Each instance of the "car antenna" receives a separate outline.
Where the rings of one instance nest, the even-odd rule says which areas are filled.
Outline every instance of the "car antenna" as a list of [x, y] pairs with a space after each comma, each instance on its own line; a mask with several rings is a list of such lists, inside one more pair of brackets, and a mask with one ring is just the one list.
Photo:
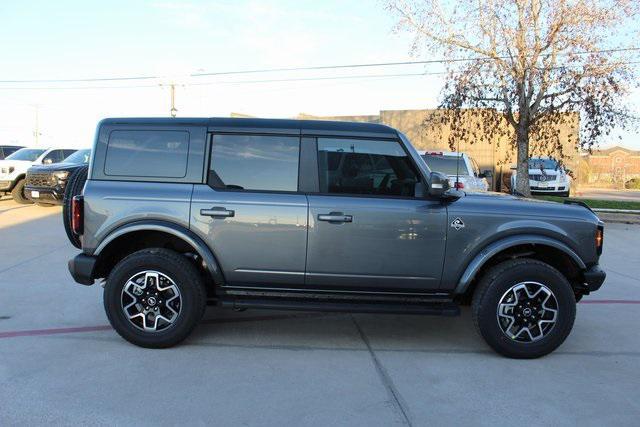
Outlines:
[[459, 190], [459, 172], [460, 154], [459, 145], [460, 139], [458, 138], [456, 142], [457, 159], [456, 166], [456, 180], [454, 184], [454, 188], [456, 191]]

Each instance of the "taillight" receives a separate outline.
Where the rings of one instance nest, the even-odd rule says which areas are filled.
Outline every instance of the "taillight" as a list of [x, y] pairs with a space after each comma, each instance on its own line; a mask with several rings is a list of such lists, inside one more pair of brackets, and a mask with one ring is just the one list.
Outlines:
[[603, 232], [603, 227], [599, 226], [598, 227], [595, 236], [595, 244], [598, 256], [602, 253], [603, 245], [603, 237], [604, 239]]
[[465, 183], [457, 181], [459, 182], [455, 182], [454, 188], [455, 187], [457, 189], [462, 189], [464, 188], [464, 184]]
[[78, 196], [73, 197], [71, 209], [72, 213], [72, 219], [71, 224], [73, 232], [77, 235], [83, 235], [83, 209], [84, 205], [83, 200], [83, 196], [78, 195]]

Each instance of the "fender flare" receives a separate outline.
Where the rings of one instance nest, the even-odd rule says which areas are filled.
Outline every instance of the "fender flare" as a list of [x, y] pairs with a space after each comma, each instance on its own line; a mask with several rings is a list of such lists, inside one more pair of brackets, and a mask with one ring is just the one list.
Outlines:
[[222, 271], [213, 253], [202, 239], [192, 231], [180, 225], [169, 222], [153, 220], [147, 221], [138, 221], [121, 226], [110, 233], [98, 246], [92, 255], [99, 257], [101, 252], [111, 243], [120, 237], [133, 232], [142, 231], [158, 231], [167, 233], [177, 237], [189, 244], [196, 250], [198, 254], [204, 261], [205, 267], [217, 285], [221, 285], [225, 283]]
[[523, 235], [512, 236], [501, 239], [488, 245], [476, 255], [468, 265], [457, 284], [454, 294], [462, 294], [466, 292], [470, 284], [482, 266], [496, 254], [508, 248], [524, 244], [538, 244], [552, 247], [561, 251], [570, 257], [580, 269], [586, 269], [587, 267], [581, 258], [568, 245], [553, 238], [539, 235], [534, 235], [527, 234]]

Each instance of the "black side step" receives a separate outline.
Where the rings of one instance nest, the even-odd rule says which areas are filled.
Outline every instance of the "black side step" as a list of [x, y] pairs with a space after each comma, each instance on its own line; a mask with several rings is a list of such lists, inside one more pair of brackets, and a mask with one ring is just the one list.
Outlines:
[[418, 304], [364, 303], [347, 301], [343, 302], [335, 301], [318, 301], [283, 299], [259, 299], [250, 298], [225, 299], [227, 298], [218, 300], [220, 305], [237, 309], [255, 308], [260, 309], [294, 310], [335, 312], [402, 314], [440, 315], [443, 316], [458, 316], [461, 310], [457, 304], [450, 302]]

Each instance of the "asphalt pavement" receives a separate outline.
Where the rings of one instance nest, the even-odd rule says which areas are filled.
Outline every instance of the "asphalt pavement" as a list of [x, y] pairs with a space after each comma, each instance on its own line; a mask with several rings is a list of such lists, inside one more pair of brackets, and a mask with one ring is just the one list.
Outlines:
[[405, 425], [617, 425], [637, 426], [640, 419], [640, 250], [640, 225], [607, 224], [602, 264], [609, 275], [602, 289], [580, 302], [573, 332], [556, 352], [537, 360], [509, 360], [494, 354], [476, 334], [467, 308], [456, 318], [413, 316], [258, 311], [236, 312], [210, 307], [203, 322], [183, 345], [167, 350], [140, 349], [124, 341], [110, 328], [103, 310], [100, 286], [85, 287], [74, 283], [67, 271], [67, 260], [78, 252], [66, 240], [58, 208], [25, 207], [3, 199], [0, 203], [0, 425], [67, 424], [102, 425], [210, 425], [227, 426], [339, 425], [374, 426]]

